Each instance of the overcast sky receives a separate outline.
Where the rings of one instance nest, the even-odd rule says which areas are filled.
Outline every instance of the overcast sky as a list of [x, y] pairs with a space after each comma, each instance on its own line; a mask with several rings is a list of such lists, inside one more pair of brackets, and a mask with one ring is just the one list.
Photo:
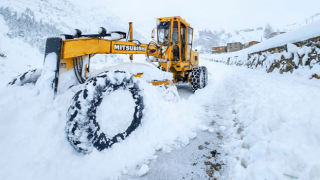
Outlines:
[[120, 1], [110, 0], [98, 0], [101, 4], [126, 21], [138, 22], [145, 21], [150, 22], [150, 20], [158, 17], [181, 16], [195, 28], [200, 29], [208, 28], [209, 29], [217, 29], [222, 28], [227, 30], [251, 28], [256, 28], [260, 26], [264, 27], [266, 23], [270, 23], [275, 28], [283, 28], [288, 24], [304, 22], [305, 18], [320, 12], [320, 0], [218, 0], [155, 0], [124, 0]]

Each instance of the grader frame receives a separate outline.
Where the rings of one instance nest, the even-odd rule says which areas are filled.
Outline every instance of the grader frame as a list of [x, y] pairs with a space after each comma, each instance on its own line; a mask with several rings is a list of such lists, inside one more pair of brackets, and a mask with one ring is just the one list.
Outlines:
[[[87, 35], [82, 35], [80, 30], [76, 30], [75, 35], [64, 35], [64, 38], [59, 37], [47, 39], [45, 57], [50, 53], [55, 52], [57, 56], [56, 73], [54, 83], [54, 91], [57, 92], [60, 74], [70, 70], [74, 70], [79, 82], [83, 84], [90, 69], [90, 58], [97, 54], [126, 54], [130, 55], [130, 60], [133, 60], [133, 54], [145, 54], [148, 62], [157, 62], [159, 69], [173, 73], [173, 82], [191, 82], [191, 73], [194, 68], [199, 66], [198, 59], [198, 52], [192, 51], [193, 31], [189, 23], [177, 15], [176, 17], [157, 18], [157, 38], [156, 42], [152, 41], [147, 44], [143, 44], [138, 41], [133, 39], [133, 34], [132, 23], [129, 23], [129, 38], [125, 41], [121, 40], [126, 38], [126, 33], [117, 31], [116, 32], [106, 33], [105, 29], [101, 27], [99, 34]], [[171, 83], [170, 79], [161, 81], [150, 82], [155, 85], [167, 85]], [[117, 39], [103, 39], [108, 36], [116, 36]], [[136, 77], [139, 77], [143, 74], [137, 74]], [[154, 34], [153, 32], [152, 38], [154, 38]]]

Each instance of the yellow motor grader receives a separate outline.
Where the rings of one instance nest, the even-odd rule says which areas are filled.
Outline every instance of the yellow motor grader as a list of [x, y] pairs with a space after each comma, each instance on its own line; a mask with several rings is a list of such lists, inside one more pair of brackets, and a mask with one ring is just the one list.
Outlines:
[[[137, 78], [141, 77], [142, 73], [134, 74], [133, 76], [122, 71], [108, 72], [103, 72], [94, 77], [88, 78], [90, 70], [90, 58], [97, 54], [128, 54], [130, 59], [133, 60], [133, 54], [144, 54], [146, 57], [146, 61], [152, 64], [158, 63], [157, 67], [163, 71], [172, 72], [173, 79], [158, 80], [149, 82], [155, 85], [161, 85], [166, 86], [174, 83], [187, 82], [191, 84], [193, 91], [204, 88], [207, 84], [207, 70], [205, 66], [199, 67], [199, 56], [198, 52], [192, 50], [193, 34], [193, 28], [185, 20], [178, 16], [161, 18], [157, 18], [157, 28], [152, 31], [151, 39], [158, 38], [145, 45], [138, 40], [133, 39], [133, 34], [132, 23], [129, 23], [129, 33], [117, 31], [108, 32], [105, 28], [101, 27], [97, 34], [93, 34], [83, 35], [81, 31], [76, 29], [74, 35], [67, 35], [65, 34], [61, 37], [48, 38], [46, 43], [44, 64], [49, 63], [46, 61], [54, 61], [55, 66], [53, 69], [54, 75], [51, 86], [54, 94], [58, 93], [59, 85], [63, 81], [64, 74], [73, 72], [79, 84], [84, 84], [83, 88], [76, 93], [72, 100], [72, 102], [67, 114], [67, 120], [66, 131], [68, 139], [71, 144], [77, 151], [85, 153], [90, 153], [94, 147], [99, 150], [103, 150], [124, 139], [139, 126], [143, 113], [144, 106], [142, 93], [137, 82]], [[131, 92], [133, 98], [136, 104], [132, 122], [128, 128], [123, 132], [110, 137], [103, 132], [96, 117], [96, 111], [104, 96], [118, 89], [127, 90]], [[31, 70], [19, 76], [9, 83], [11, 85], [22, 85], [29, 82], [37, 82], [38, 77], [43, 75], [44, 71], [35, 70]], [[47, 58], [54, 53], [54, 58]]]
[[[205, 67], [199, 67], [198, 52], [192, 50], [193, 34], [193, 28], [185, 20], [178, 16], [176, 17], [157, 18], [157, 41], [152, 41], [147, 44], [143, 44], [138, 40], [133, 40], [133, 34], [132, 23], [129, 23], [129, 39], [124, 32], [114, 31], [110, 33], [107, 33], [106, 29], [102, 27], [99, 30], [99, 34], [87, 35], [82, 35], [81, 31], [76, 28], [74, 35], [64, 35], [65, 38], [48, 38], [47, 41], [45, 55], [54, 52], [58, 55], [57, 62], [57, 74], [56, 78], [55, 91], [57, 91], [59, 80], [59, 74], [67, 71], [71, 69], [75, 70], [79, 82], [82, 83], [86, 80], [90, 65], [90, 58], [96, 54], [130, 54], [130, 59], [133, 60], [133, 54], [146, 54], [148, 62], [158, 62], [159, 67], [164, 71], [172, 72], [173, 76], [173, 82], [190, 82], [192, 86], [193, 91], [205, 87], [207, 83], [206, 73], [207, 71]], [[169, 84], [169, 81], [152, 82], [152, 84], [157, 85], [163, 84], [165, 85]], [[153, 29], [152, 38], [155, 38], [155, 32]], [[105, 39], [105, 37], [111, 37], [111, 39]], [[143, 74], [138, 74], [136, 76], [140, 76]]]

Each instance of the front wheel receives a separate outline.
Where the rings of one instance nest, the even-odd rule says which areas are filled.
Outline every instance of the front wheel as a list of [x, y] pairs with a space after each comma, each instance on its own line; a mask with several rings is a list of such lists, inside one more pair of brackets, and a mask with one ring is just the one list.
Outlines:
[[203, 83], [202, 79], [203, 75], [203, 69], [199, 67], [196, 67], [192, 70], [191, 75], [191, 81], [192, 91], [194, 92], [199, 89], [200, 89], [204, 86], [202, 85]]
[[193, 92], [194, 92], [199, 89], [201, 89], [207, 86], [208, 82], [208, 72], [206, 67], [204, 66], [200, 66], [202, 67], [197, 67], [192, 70], [191, 75], [191, 84]]
[[[67, 114], [68, 121], [66, 124], [66, 131], [68, 139], [72, 146], [78, 151], [84, 153], [90, 153], [94, 147], [100, 151], [109, 148], [114, 144], [123, 140], [127, 137], [140, 125], [143, 114], [144, 105], [142, 92], [138, 84], [138, 80], [131, 75], [123, 72], [117, 71], [119, 72], [104, 72], [88, 80], [85, 84], [85, 88], [77, 92], [73, 98], [72, 103]], [[101, 127], [102, 121], [96, 117], [97, 109], [103, 100], [112, 93], [118, 90], [122, 90], [129, 91], [131, 94], [135, 105], [134, 110], [133, 118], [130, 125], [126, 129], [125, 131], [117, 134], [112, 137], [107, 135], [109, 132], [103, 132]], [[117, 119], [112, 119], [112, 121], [117, 121]], [[103, 110], [108, 112], [108, 109]]]

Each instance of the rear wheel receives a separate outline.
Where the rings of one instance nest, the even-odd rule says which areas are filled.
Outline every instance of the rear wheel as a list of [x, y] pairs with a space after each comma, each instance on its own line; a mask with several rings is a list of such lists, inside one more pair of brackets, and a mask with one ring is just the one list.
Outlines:
[[[132, 76], [123, 72], [117, 71], [119, 72], [104, 72], [95, 77], [92, 78], [85, 83], [85, 88], [77, 92], [73, 98], [72, 103], [67, 114], [68, 121], [66, 125], [66, 131], [68, 139], [72, 146], [78, 151], [84, 153], [90, 153], [94, 147], [100, 151], [109, 148], [114, 144], [123, 140], [128, 136], [140, 125], [143, 114], [144, 105], [142, 92], [138, 85], [138, 81]], [[107, 132], [102, 132], [99, 122], [96, 115], [98, 106], [100, 105], [104, 97], [105, 97], [117, 90], [125, 90], [130, 92], [135, 104], [133, 118], [131, 123], [124, 132], [116, 134], [112, 137], [106, 136]], [[104, 110], [108, 112], [108, 109]]]
[[203, 74], [202, 81], [203, 81], [203, 85], [202, 88], [206, 87], [208, 83], [208, 72], [206, 67], [205, 66], [201, 66]]

